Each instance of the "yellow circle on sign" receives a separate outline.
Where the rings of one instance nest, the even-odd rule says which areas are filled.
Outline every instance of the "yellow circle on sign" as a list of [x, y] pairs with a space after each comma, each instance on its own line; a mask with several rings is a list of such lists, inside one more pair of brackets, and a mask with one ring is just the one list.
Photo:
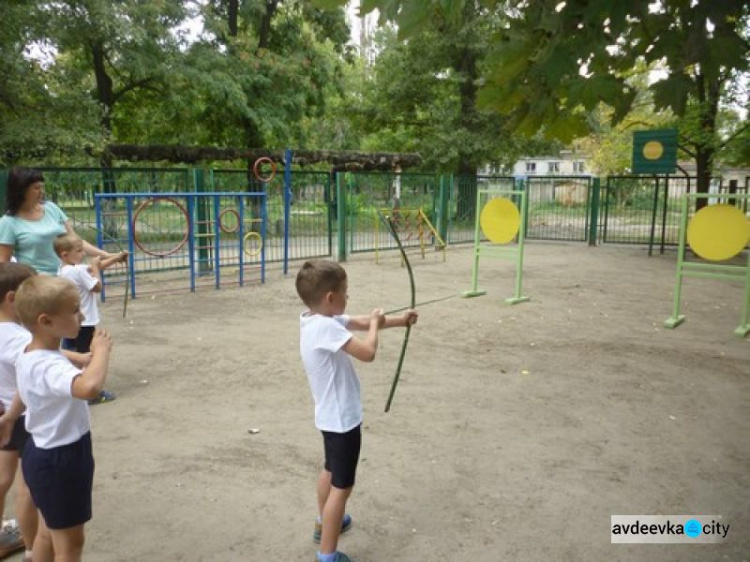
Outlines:
[[658, 160], [663, 154], [664, 148], [661, 142], [657, 141], [649, 141], [644, 145], [643, 150], [643, 154], [646, 159], [651, 160]]
[[698, 256], [711, 261], [720, 261], [727, 260], [742, 252], [750, 240], [750, 222], [742, 211], [735, 207], [727, 204], [716, 204], [705, 207], [697, 212], [688, 226], [687, 233], [687, 241], [691, 248]]
[[483, 233], [491, 242], [499, 244], [504, 244], [512, 241], [518, 233], [520, 225], [520, 214], [518, 209], [512, 201], [506, 198], [495, 198], [488, 202], [483, 208], [480, 217], [480, 225]]

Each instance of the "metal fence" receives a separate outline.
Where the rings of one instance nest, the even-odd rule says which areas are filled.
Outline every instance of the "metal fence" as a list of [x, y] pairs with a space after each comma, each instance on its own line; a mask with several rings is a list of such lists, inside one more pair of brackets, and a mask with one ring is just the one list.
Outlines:
[[528, 177], [525, 183], [528, 196], [528, 210], [526, 238], [542, 240], [583, 241], [588, 240], [592, 176], [539, 176], [537, 177]]
[[[378, 225], [378, 210], [396, 210], [411, 211], [422, 210], [431, 222], [436, 215], [436, 198], [439, 182], [438, 176], [430, 174], [403, 174], [346, 172], [337, 176], [337, 193], [344, 193], [345, 246], [347, 251], [353, 253], [373, 251], [377, 249], [395, 249], [396, 246], [385, 228]], [[419, 245], [418, 237], [405, 235], [402, 241], [406, 247]], [[416, 228], [416, 223], [411, 225], [404, 223], [403, 229]], [[333, 205], [338, 205], [337, 199]]]
[[[505, 176], [467, 176], [349, 172], [335, 174], [297, 170], [288, 165], [272, 178], [257, 179], [252, 169], [163, 168], [43, 168], [47, 197], [58, 204], [70, 217], [79, 235], [95, 244], [100, 234], [95, 211], [95, 195], [225, 193], [242, 198], [244, 228], [258, 232], [261, 218], [266, 226], [262, 241], [266, 260], [287, 273], [289, 261], [397, 248], [386, 229], [378, 225], [377, 210], [388, 210], [395, 217], [403, 217], [402, 240], [409, 249], [438, 241], [415, 234], [427, 224], [424, 220], [410, 222], [408, 218], [422, 215], [448, 244], [473, 243], [477, 189], [527, 190], [529, 203], [526, 238], [540, 240], [597, 241], [596, 229], [591, 229], [591, 217], [597, 217], [598, 239], [606, 243], [649, 244], [663, 247], [677, 243], [679, 224], [678, 200], [694, 186], [694, 177], [610, 176], [601, 187], [588, 176], [540, 176], [521, 179]], [[221, 221], [225, 230], [238, 226], [239, 200], [219, 200], [218, 207], [196, 202], [197, 236], [211, 238], [215, 221]], [[103, 245], [128, 245], [126, 224], [112, 224], [126, 199], [106, 198], [102, 203], [102, 227], [110, 238]], [[160, 273], [189, 268], [189, 255], [138, 259], [136, 271]], [[747, 193], [750, 188], [750, 177], [741, 185], [713, 185], [721, 193]], [[157, 216], [166, 203], [160, 203], [141, 213], [141, 219]], [[247, 193], [263, 193], [265, 215], [260, 217], [260, 200]], [[165, 230], [161, 225], [154, 231], [141, 233], [148, 239]], [[1, 187], [5, 188], [6, 170], [0, 170]]]
[[661, 247], [678, 244], [680, 211], [679, 202], [685, 193], [689, 193], [696, 178], [680, 176], [611, 176], [607, 178], [603, 200], [604, 205], [601, 238], [604, 243], [646, 244], [652, 246], [657, 244]]

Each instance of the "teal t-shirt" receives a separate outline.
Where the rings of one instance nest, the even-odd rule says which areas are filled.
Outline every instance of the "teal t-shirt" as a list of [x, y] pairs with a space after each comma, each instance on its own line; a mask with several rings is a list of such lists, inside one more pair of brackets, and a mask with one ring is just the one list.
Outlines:
[[40, 273], [56, 276], [60, 261], [54, 250], [53, 243], [57, 236], [66, 232], [65, 224], [69, 217], [56, 205], [49, 201], [44, 203], [44, 214], [42, 218], [36, 221], [28, 220], [6, 214], [0, 220], [0, 244], [13, 246], [13, 254], [19, 262], [32, 266]]

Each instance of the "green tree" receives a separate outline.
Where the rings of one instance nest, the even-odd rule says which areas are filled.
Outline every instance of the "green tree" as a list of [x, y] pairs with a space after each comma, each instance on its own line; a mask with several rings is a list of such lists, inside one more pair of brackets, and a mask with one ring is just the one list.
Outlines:
[[[636, 90], [627, 83], [627, 73], [641, 61], [651, 64], [659, 63], [665, 71], [664, 77], [649, 86], [657, 109], [670, 109], [679, 117], [691, 114], [695, 127], [688, 135], [698, 170], [698, 191], [707, 192], [717, 147], [727, 140], [718, 138], [717, 116], [721, 105], [728, 102], [739, 76], [750, 69], [750, 44], [748, 40], [750, 5], [744, 0], [637, 0], [630, 2], [613, 2], [609, 0], [505, 0], [492, 0], [480, 3], [489, 12], [499, 12], [509, 19], [508, 26], [497, 30], [492, 38], [479, 99], [482, 105], [510, 117], [516, 130], [531, 134], [541, 130], [546, 134], [566, 141], [587, 133], [587, 114], [603, 101], [613, 108], [613, 120], [617, 123], [627, 115], [636, 97]], [[431, 25], [436, 17], [448, 21], [461, 21], [465, 9], [476, 6], [475, 0], [447, 0], [424, 2], [420, 0], [369, 0], [362, 3], [363, 12], [380, 9], [381, 19], [396, 22], [403, 38]], [[319, 0], [319, 4], [338, 4], [340, 0]]]

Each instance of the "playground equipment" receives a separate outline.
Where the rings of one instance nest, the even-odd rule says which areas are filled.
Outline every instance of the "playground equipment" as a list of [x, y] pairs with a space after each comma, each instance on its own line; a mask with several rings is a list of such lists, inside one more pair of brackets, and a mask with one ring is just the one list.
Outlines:
[[199, 279], [212, 277], [216, 289], [222, 285], [222, 277], [236, 277], [236, 283], [243, 286], [247, 269], [259, 270], [261, 283], [265, 281], [266, 204], [266, 194], [262, 192], [216, 192], [212, 193], [129, 193], [95, 194], [97, 244], [102, 248], [105, 242], [125, 243], [130, 254], [126, 288], [135, 299], [137, 293], [136, 272], [148, 268], [149, 260], [169, 260], [169, 269], [179, 270], [187, 268], [190, 274], [189, 282], [191, 291], [195, 291]]
[[[500, 190], [479, 188], [477, 194], [474, 246], [474, 257], [472, 277], [472, 289], [460, 295], [467, 298], [483, 295], [487, 292], [478, 289], [478, 272], [480, 256], [485, 255], [514, 260], [516, 265], [515, 295], [504, 300], [511, 305], [527, 301], [529, 297], [522, 295], [522, 277], [524, 244], [528, 206], [528, 198], [525, 190]], [[485, 236], [491, 244], [482, 244], [481, 233]], [[514, 240], [518, 239], [515, 246], [505, 246]], [[513, 199], [520, 200], [520, 212]]]
[[[741, 254], [750, 242], [750, 220], [739, 208], [726, 202], [708, 205], [699, 211], [689, 221], [689, 213], [697, 199], [704, 198], [736, 202], [750, 199], [749, 194], [705, 194], [689, 193], [682, 198], [677, 267], [673, 310], [672, 315], [664, 322], [665, 328], [674, 329], [686, 319], [680, 312], [680, 304], [683, 278], [687, 276], [703, 278], [739, 281], [744, 282], [745, 288], [740, 325], [733, 331], [738, 337], [745, 337], [750, 331], [750, 251], [746, 265], [721, 264], [716, 262], [729, 260]], [[686, 261], [685, 254], [687, 244], [696, 255], [706, 261], [700, 262]]]
[[394, 231], [400, 233], [400, 240], [401, 244], [418, 239], [422, 259], [425, 259], [425, 249], [428, 237], [432, 238], [436, 250], [442, 251], [443, 261], [446, 261], [446, 245], [422, 209], [387, 209], [376, 209], [375, 226], [375, 250], [376, 264], [379, 263], [380, 235], [380, 228], [384, 223], [389, 231], [392, 225]]

